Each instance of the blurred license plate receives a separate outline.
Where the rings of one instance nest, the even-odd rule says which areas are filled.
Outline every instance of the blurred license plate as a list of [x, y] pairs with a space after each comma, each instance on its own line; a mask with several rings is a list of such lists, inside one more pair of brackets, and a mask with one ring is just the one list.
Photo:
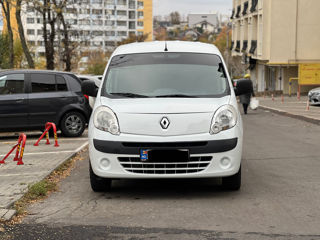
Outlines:
[[154, 150], [142, 149], [140, 153], [140, 160], [143, 162], [185, 162], [189, 161], [189, 150], [185, 149], [179, 150]]

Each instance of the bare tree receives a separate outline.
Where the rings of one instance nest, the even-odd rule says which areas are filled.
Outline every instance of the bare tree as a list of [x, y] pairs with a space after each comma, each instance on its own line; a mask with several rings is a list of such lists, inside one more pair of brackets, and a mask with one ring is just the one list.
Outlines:
[[[54, 9], [54, 6], [51, 0], [32, 0], [35, 10], [40, 13], [42, 16], [43, 31], [43, 35], [45, 50], [46, 64], [46, 68], [50, 70], [53, 70], [55, 66], [54, 64], [55, 56], [54, 41], [56, 34], [55, 24], [57, 20], [57, 15]], [[47, 25], [49, 25], [49, 30], [47, 26]]]
[[31, 55], [28, 47], [26, 43], [25, 35], [24, 34], [24, 30], [21, 18], [21, 12], [22, 0], [16, 0], [16, 14], [15, 12], [17, 22], [19, 35], [22, 47], [23, 50], [27, 60], [29, 68], [33, 68], [35, 67], [33, 59]]
[[181, 20], [181, 17], [179, 12], [175, 11], [175, 12], [170, 13], [170, 20], [172, 24], [180, 24]]
[[5, 16], [6, 24], [9, 40], [9, 46], [8, 44], [9, 52], [9, 63], [10, 68], [13, 68], [14, 66], [14, 52], [13, 37], [13, 33], [11, 25], [10, 13], [11, 7], [11, 1], [9, 0], [0, 0], [0, 3], [2, 7], [3, 12]]

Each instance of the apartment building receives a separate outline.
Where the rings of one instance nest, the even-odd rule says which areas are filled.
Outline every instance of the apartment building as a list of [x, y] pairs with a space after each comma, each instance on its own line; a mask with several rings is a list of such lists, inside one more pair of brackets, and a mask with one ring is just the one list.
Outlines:
[[[130, 34], [139, 35], [148, 34], [148, 41], [151, 41], [153, 37], [153, 23], [152, 19], [153, 17], [152, 0], [83, 0], [79, 1], [75, 0], [71, 0], [66, 9], [65, 18], [66, 23], [69, 25], [71, 40], [78, 43], [82, 52], [91, 51], [111, 51], [116, 47], [118, 42], [130, 36]], [[41, 14], [34, 9], [31, 5], [26, 5], [23, 10], [22, 20], [23, 20], [26, 37], [29, 45], [37, 56], [43, 56], [45, 52], [43, 37], [43, 22]], [[56, 40], [56, 46], [59, 46], [59, 40], [61, 42], [62, 34], [57, 28]], [[17, 32], [17, 29], [13, 28], [14, 32]], [[57, 26], [61, 25], [57, 23]], [[62, 32], [62, 24], [61, 29]]]
[[[318, 14], [320, 7], [320, 0], [233, 0], [232, 23], [232, 41], [231, 48], [233, 56], [241, 56], [243, 64], [247, 65], [258, 92], [269, 91], [279, 91], [287, 94], [289, 91], [289, 78], [299, 78], [299, 65], [309, 63], [320, 63], [320, 48], [319, 44], [320, 34], [320, 27]], [[293, 80], [292, 85], [293, 91], [297, 91], [298, 83]], [[304, 92], [311, 88], [309, 86], [304, 86], [300, 89]]]

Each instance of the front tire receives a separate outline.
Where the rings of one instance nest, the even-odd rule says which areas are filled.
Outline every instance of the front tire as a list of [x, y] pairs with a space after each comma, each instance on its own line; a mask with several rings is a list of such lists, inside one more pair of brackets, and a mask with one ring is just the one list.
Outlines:
[[67, 137], [77, 137], [81, 136], [85, 129], [85, 127], [86, 123], [85, 118], [81, 113], [77, 112], [67, 112], [62, 118], [60, 124], [60, 128], [63, 135]]
[[111, 190], [111, 188], [112, 180], [110, 179], [102, 178], [98, 176], [93, 172], [90, 162], [89, 161], [89, 165], [90, 181], [91, 187], [94, 192], [106, 192]]
[[241, 165], [240, 168], [238, 172], [234, 175], [227, 177], [223, 177], [222, 180], [222, 186], [225, 190], [238, 191], [240, 189], [241, 185]]

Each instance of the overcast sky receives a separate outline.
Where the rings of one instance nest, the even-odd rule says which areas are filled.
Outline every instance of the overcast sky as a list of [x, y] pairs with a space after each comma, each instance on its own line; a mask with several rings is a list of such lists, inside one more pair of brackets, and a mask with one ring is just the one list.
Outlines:
[[227, 14], [231, 13], [232, 4], [232, 0], [153, 0], [154, 8], [154, 15], [161, 15], [163, 16], [168, 14], [173, 11], [179, 11], [182, 15], [186, 15], [190, 13], [203, 13], [218, 12], [222, 14]]

